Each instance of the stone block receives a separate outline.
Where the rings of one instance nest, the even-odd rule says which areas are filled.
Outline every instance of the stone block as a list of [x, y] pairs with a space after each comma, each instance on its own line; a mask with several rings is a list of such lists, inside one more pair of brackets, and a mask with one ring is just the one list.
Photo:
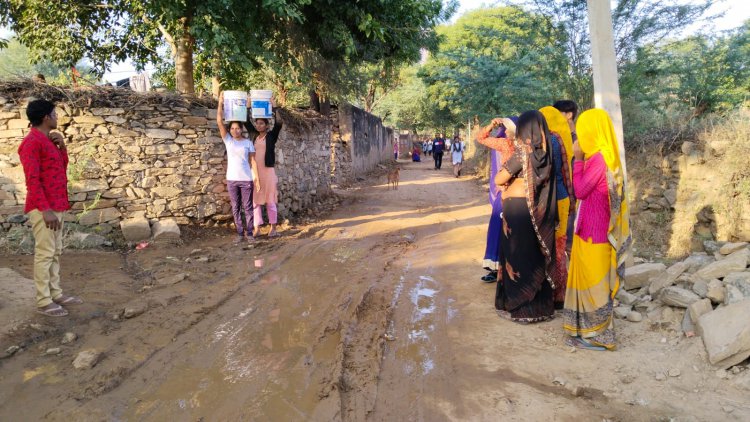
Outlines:
[[125, 110], [121, 108], [93, 108], [89, 111], [95, 116], [109, 116], [123, 114], [125, 113]]
[[11, 129], [9, 130], [0, 130], [0, 138], [10, 138], [23, 137], [23, 131], [20, 129]]
[[715, 258], [704, 253], [698, 253], [693, 255], [692, 255], [683, 261], [689, 265], [687, 272], [690, 273], [694, 273], [703, 267], [715, 261]]
[[70, 193], [90, 192], [95, 191], [103, 191], [109, 189], [109, 186], [106, 180], [102, 179], [83, 179], [85, 180], [80, 180], [70, 183], [69, 190]]
[[651, 278], [648, 290], [652, 296], [657, 294], [664, 288], [673, 285], [679, 276], [683, 274], [689, 267], [689, 263], [684, 262], [678, 262], [668, 268], [664, 274], [660, 274], [660, 276]]
[[750, 315], [750, 298], [702, 315], [699, 319], [697, 327], [705, 345], [710, 363], [726, 369], [743, 361], [750, 356]]
[[170, 186], [160, 186], [151, 189], [151, 192], [155, 193], [158, 196], [162, 198], [174, 198], [178, 196], [183, 193], [183, 190], [179, 188]]
[[113, 208], [107, 208], [92, 210], [83, 215], [79, 219], [79, 224], [86, 226], [98, 224], [118, 219], [122, 216], [120, 212], [117, 208], [111, 207]]
[[8, 124], [8, 129], [25, 129], [29, 127], [29, 121], [25, 119], [12, 119], [8, 121], [7, 126]]
[[712, 304], [709, 299], [703, 299], [693, 303], [688, 307], [688, 311], [691, 319], [694, 324], [697, 324], [701, 316], [713, 310]]
[[135, 137], [140, 136], [140, 133], [138, 132], [126, 129], [119, 126], [113, 126], [109, 128], [112, 134], [112, 135], [124, 137]]
[[77, 117], [73, 117], [73, 121], [79, 124], [104, 124], [105, 120], [101, 117], [97, 116], [75, 116]]
[[157, 242], [176, 243], [180, 241], [180, 230], [176, 221], [172, 219], [166, 219], [155, 222], [152, 226], [152, 238]]
[[728, 255], [740, 250], [748, 247], [748, 242], [737, 242], [735, 243], [727, 243], [721, 246], [719, 253], [723, 255]]
[[670, 286], [663, 289], [661, 292], [660, 298], [663, 303], [670, 306], [686, 308], [693, 303], [700, 300], [699, 296], [692, 292], [682, 288], [674, 286]]
[[109, 184], [111, 188], [121, 188], [126, 186], [130, 184], [135, 180], [134, 177], [128, 176], [117, 176]]
[[723, 281], [725, 285], [732, 285], [742, 292], [744, 297], [750, 298], [750, 272], [739, 272], [735, 273], [731, 273], [725, 277]]
[[149, 155], [165, 155], [174, 154], [180, 151], [179, 145], [171, 144], [160, 144], [158, 145], [146, 146], [144, 152]]
[[750, 250], [745, 248], [734, 252], [722, 260], [714, 262], [702, 268], [695, 273], [699, 277], [708, 280], [716, 278], [723, 278], [731, 273], [744, 271], [750, 258]]
[[145, 135], [150, 138], [157, 139], [175, 139], [177, 135], [173, 130], [161, 129], [145, 129]]
[[667, 268], [663, 263], [647, 263], [630, 267], [625, 270], [624, 287], [627, 290], [637, 289], [642, 287], [648, 283], [650, 279], [664, 276]]
[[185, 116], [184, 118], [183, 116], [183, 121], [184, 125], [189, 126], [201, 126], [206, 125], [208, 121], [205, 117], [195, 116]]

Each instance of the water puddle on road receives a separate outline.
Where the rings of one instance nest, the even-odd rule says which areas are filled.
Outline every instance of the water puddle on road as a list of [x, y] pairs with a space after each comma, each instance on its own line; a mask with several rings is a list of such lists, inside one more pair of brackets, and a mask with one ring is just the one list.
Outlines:
[[[125, 419], [188, 420], [202, 417], [211, 420], [308, 420], [325, 393], [321, 389], [330, 382], [329, 368], [335, 364], [339, 352], [340, 334], [337, 329], [328, 330], [326, 324], [340, 316], [342, 303], [347, 303], [346, 283], [351, 280], [350, 272], [356, 271], [341, 264], [364, 254], [351, 240], [336, 241], [308, 245], [302, 248], [288, 261], [262, 277], [247, 293], [230, 300], [224, 307], [238, 309], [233, 315], [210, 328], [205, 342], [185, 338], [187, 352], [178, 354], [182, 361], [166, 364], [167, 376], [135, 394], [139, 398]], [[255, 256], [248, 262], [268, 268], [274, 261], [271, 257]], [[238, 304], [241, 297], [248, 297], [248, 303]]]
[[426, 375], [432, 372], [435, 367], [434, 355], [436, 351], [432, 336], [435, 330], [437, 305], [436, 301], [439, 290], [438, 282], [433, 277], [422, 275], [408, 294], [413, 308], [408, 326], [406, 344], [396, 351], [396, 358], [404, 362], [404, 372], [409, 375]]

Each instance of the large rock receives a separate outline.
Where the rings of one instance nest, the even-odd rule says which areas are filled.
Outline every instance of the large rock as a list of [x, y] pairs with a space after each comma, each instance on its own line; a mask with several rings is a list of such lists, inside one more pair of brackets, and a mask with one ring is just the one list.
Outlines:
[[729, 274], [735, 272], [740, 272], [744, 271], [750, 258], [750, 250], [746, 249], [742, 249], [731, 254], [724, 259], [712, 263], [702, 268], [694, 274], [705, 280], [710, 280], [716, 278], [723, 278]]
[[694, 273], [703, 267], [715, 261], [715, 258], [704, 253], [698, 253], [692, 255], [683, 261], [689, 265], [687, 272], [690, 273]]
[[744, 297], [750, 298], [750, 272], [739, 272], [737, 273], [732, 273], [726, 276], [723, 281], [725, 285], [731, 285], [735, 287], [743, 293]]
[[175, 220], [171, 219], [166, 219], [155, 222], [152, 226], [152, 236], [155, 241], [160, 242], [175, 243], [180, 241], [180, 230]]
[[661, 263], [647, 263], [630, 267], [625, 270], [624, 285], [625, 289], [630, 290], [640, 288], [647, 284], [650, 279], [663, 277], [667, 267]]
[[699, 318], [698, 327], [708, 354], [709, 361], [713, 364], [726, 369], [743, 361], [750, 356], [750, 307], [750, 298], [713, 311], [703, 315]]
[[123, 235], [126, 241], [135, 242], [149, 239], [151, 235], [151, 230], [149, 222], [146, 218], [141, 217], [137, 217], [124, 220], [120, 222], [120, 227]]
[[664, 288], [661, 292], [660, 299], [664, 304], [677, 307], [686, 308], [691, 305], [691, 304], [700, 300], [699, 296], [692, 292], [682, 288], [674, 286]]
[[649, 294], [654, 296], [664, 288], [673, 285], [678, 277], [684, 273], [689, 268], [690, 264], [684, 262], [678, 262], [667, 269], [664, 276], [652, 278], [648, 288]]
[[728, 255], [747, 247], [749, 242], [738, 242], [736, 243], [726, 243], [719, 249], [719, 253], [723, 255]]
[[95, 209], [87, 212], [79, 218], [78, 223], [82, 225], [87, 226], [94, 225], [118, 219], [121, 217], [121, 212], [116, 208], [112, 207], [112, 208]]
[[77, 123], [80, 124], [101, 124], [105, 123], [105, 121], [102, 117], [94, 116], [77, 116], [72, 119]]

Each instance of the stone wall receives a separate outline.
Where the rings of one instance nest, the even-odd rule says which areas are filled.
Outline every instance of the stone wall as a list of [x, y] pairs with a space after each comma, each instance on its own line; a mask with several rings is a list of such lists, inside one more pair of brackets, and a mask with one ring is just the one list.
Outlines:
[[[226, 154], [215, 123], [215, 111], [211, 102], [191, 100], [172, 95], [136, 94], [129, 91], [106, 89], [99, 91], [66, 91], [37, 86], [32, 95], [57, 100], [58, 130], [65, 134], [69, 155], [69, 196], [73, 211], [66, 217], [83, 225], [108, 228], [127, 218], [143, 216], [152, 221], [170, 218], [181, 224], [228, 222], [232, 220], [225, 182]], [[353, 107], [326, 117], [311, 111], [278, 110], [284, 125], [277, 146], [276, 172], [279, 179], [279, 214], [283, 219], [309, 213], [332, 193], [331, 184], [347, 184], [390, 157], [390, 129], [384, 127], [380, 119]], [[11, 223], [21, 223], [26, 194], [23, 170], [16, 150], [29, 129], [24, 110], [29, 99], [17, 92], [0, 92], [0, 226], [8, 228]]]
[[[166, 105], [149, 104], [115, 108], [77, 107], [62, 102], [58, 103], [59, 130], [65, 134], [70, 158], [69, 173], [69, 196], [73, 210], [68, 217], [84, 225], [113, 225], [125, 218], [142, 215], [152, 220], [171, 218], [182, 224], [232, 220], [225, 183], [226, 153], [215, 123], [215, 110], [184, 102]], [[284, 125], [277, 146], [277, 174], [279, 178], [279, 213], [286, 218], [304, 212], [320, 198], [330, 194], [330, 162], [331, 120], [314, 113], [280, 111]], [[25, 114], [26, 101], [14, 102], [2, 97], [0, 115], [0, 223], [12, 222], [22, 213], [26, 194], [23, 170], [16, 150], [28, 130]]]
[[360, 177], [372, 170], [380, 163], [393, 158], [393, 145], [394, 133], [392, 129], [384, 126], [380, 118], [354, 106], [346, 105], [338, 109], [339, 132], [342, 144], [345, 144], [351, 158], [351, 170], [354, 177]]

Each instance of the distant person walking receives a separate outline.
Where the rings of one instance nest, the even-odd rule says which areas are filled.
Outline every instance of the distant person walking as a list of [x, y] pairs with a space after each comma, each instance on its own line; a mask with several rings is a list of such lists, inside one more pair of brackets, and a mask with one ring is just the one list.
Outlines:
[[38, 312], [47, 316], [58, 317], [67, 316], [68, 312], [63, 306], [84, 303], [80, 298], [63, 294], [60, 284], [60, 257], [62, 249], [64, 211], [69, 209], [66, 172], [68, 164], [67, 148], [62, 135], [51, 131], [57, 128], [57, 117], [54, 103], [44, 100], [34, 100], [27, 105], [26, 112], [31, 128], [19, 147], [18, 152], [24, 172], [27, 192], [24, 211], [28, 215], [32, 228], [35, 242], [33, 271]]
[[462, 164], [464, 157], [465, 147], [465, 143], [461, 141], [459, 136], [456, 135], [454, 138], [450, 148], [454, 175], [457, 179], [461, 173]]
[[236, 244], [244, 240], [251, 241], [253, 237], [254, 217], [253, 206], [253, 196], [254, 182], [257, 178], [257, 168], [251, 167], [251, 162], [255, 155], [255, 149], [251, 139], [243, 137], [244, 125], [241, 121], [230, 121], [227, 128], [223, 120], [223, 99], [224, 93], [222, 92], [219, 97], [217, 112], [217, 125], [227, 153], [227, 166], [226, 177], [232, 212], [237, 233]]
[[264, 224], [261, 207], [265, 206], [270, 226], [269, 237], [275, 237], [279, 236], [276, 229], [278, 216], [277, 215], [278, 189], [277, 191], [278, 178], [274, 169], [276, 161], [275, 148], [283, 124], [278, 117], [274, 101], [272, 97], [271, 102], [274, 123], [273, 128], [269, 130], [270, 126], [270, 119], [260, 118], [254, 120], [255, 129], [252, 135], [256, 154], [253, 158], [253, 166], [258, 174], [255, 184], [256, 189], [253, 197], [254, 211], [254, 229], [253, 236], [260, 236], [260, 226]]
[[442, 161], [443, 155], [445, 148], [445, 141], [440, 134], [436, 134], [436, 135], [432, 142], [433, 146], [433, 156], [435, 164], [435, 169], [440, 169], [442, 165]]
[[394, 140], [393, 146], [394, 160], [398, 160], [399, 150], [399, 145], [397, 140]]
[[595, 350], [613, 350], [616, 346], [613, 325], [613, 299], [619, 289], [631, 243], [629, 224], [627, 216], [628, 203], [623, 171], [613, 125], [606, 111], [599, 109], [591, 109], [581, 114], [577, 122], [578, 141], [573, 145], [574, 162], [573, 171], [573, 183], [580, 203], [576, 223], [563, 314], [563, 329], [570, 336], [566, 342], [573, 346]]

